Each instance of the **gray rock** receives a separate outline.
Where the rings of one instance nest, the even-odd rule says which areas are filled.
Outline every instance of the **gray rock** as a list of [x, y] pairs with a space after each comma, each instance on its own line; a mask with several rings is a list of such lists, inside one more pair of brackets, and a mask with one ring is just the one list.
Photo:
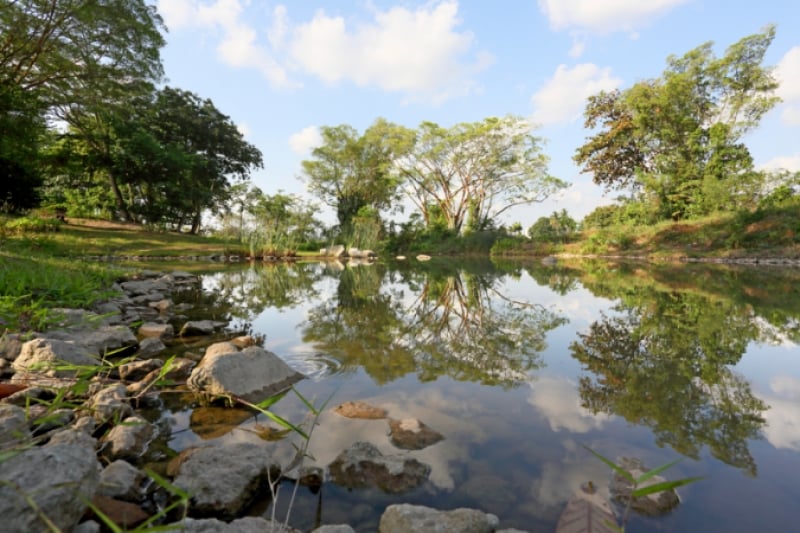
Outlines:
[[224, 518], [233, 517], [249, 503], [263, 483], [277, 480], [280, 475], [280, 465], [274, 461], [265, 447], [250, 442], [241, 442], [225, 445], [204, 447], [188, 450], [178, 468], [178, 474], [174, 481], [174, 485], [189, 492], [192, 496], [190, 503], [190, 513], [196, 516], [212, 516]]
[[444, 439], [442, 435], [417, 419], [411, 418], [401, 420], [389, 419], [390, 433], [390, 439], [393, 444], [399, 448], [409, 450], [417, 450], [422, 449], [438, 442]]
[[204, 356], [209, 358], [214, 356], [219, 355], [238, 352], [239, 348], [231, 342], [220, 342], [209, 345], [206, 349]]
[[25, 342], [22, 346], [20, 353], [13, 364], [13, 368], [18, 372], [26, 373], [33, 372], [52, 377], [68, 377], [74, 375], [74, 370], [58, 370], [53, 367], [61, 362], [73, 365], [98, 366], [100, 362], [84, 345], [57, 339], [38, 338]]
[[183, 337], [190, 336], [196, 336], [209, 335], [213, 334], [216, 329], [225, 325], [225, 323], [208, 320], [202, 320], [198, 321], [190, 321], [185, 323], [182, 327], [179, 335]]
[[166, 345], [158, 338], [145, 338], [140, 341], [137, 355], [144, 358], [154, 356], [162, 352], [166, 349]]
[[127, 391], [125, 385], [118, 383], [105, 387], [91, 397], [87, 404], [91, 410], [96, 421], [102, 423], [111, 419], [121, 419], [130, 416], [133, 412], [132, 408], [127, 400]]
[[96, 449], [97, 440], [88, 433], [76, 427], [70, 427], [57, 432], [52, 435], [48, 443], [49, 445], [64, 444], [84, 447], [92, 449]]
[[120, 365], [118, 368], [120, 379], [127, 381], [137, 381], [143, 378], [151, 372], [155, 370], [159, 370], [163, 365], [163, 361], [158, 359], [149, 359], [145, 360], [134, 361]]
[[121, 288], [131, 297], [148, 294], [149, 293], [162, 293], [171, 291], [171, 286], [167, 282], [159, 280], [131, 280], [120, 284]]
[[88, 520], [81, 523], [75, 527], [72, 531], [72, 533], [100, 533], [101, 527], [99, 523], [93, 520]]
[[30, 439], [31, 434], [26, 416], [25, 409], [19, 406], [7, 404], [0, 404], [0, 450], [7, 449]]
[[181, 523], [170, 524], [177, 531], [184, 533], [301, 533], [293, 528], [288, 528], [279, 523], [274, 523], [270, 520], [259, 517], [244, 517], [228, 523], [222, 521], [214, 518], [200, 519], [186, 518]]
[[127, 326], [118, 325], [116, 326], [105, 326], [97, 329], [63, 330], [51, 331], [46, 334], [48, 338], [57, 339], [85, 346], [87, 350], [93, 354], [101, 356], [121, 351], [135, 346], [139, 343], [136, 337]]
[[174, 336], [174, 327], [170, 324], [166, 324], [150, 322], [146, 322], [141, 325], [137, 331], [139, 336], [147, 338], [157, 338], [163, 341], [170, 341]]
[[356, 442], [349, 448], [340, 453], [329, 466], [329, 470], [332, 481], [338, 485], [350, 488], [376, 487], [388, 493], [401, 493], [421, 485], [427, 480], [431, 470], [430, 466], [408, 456], [385, 456], [372, 444], [365, 442]]
[[141, 500], [144, 492], [144, 487], [148, 479], [146, 474], [126, 461], [122, 460], [116, 460], [105, 467], [100, 474], [99, 485], [97, 493], [101, 495], [126, 501], [137, 502]]
[[345, 253], [345, 247], [342, 245], [335, 245], [327, 249], [327, 256], [337, 258], [342, 257]]
[[18, 334], [6, 334], [4, 335], [0, 335], [0, 358], [12, 362], [19, 356], [22, 346], [22, 337]]
[[[0, 513], [3, 522], [2, 530], [9, 533], [18, 532], [51, 531], [39, 515], [42, 511], [59, 530], [69, 531], [77, 525], [94, 493], [98, 484], [100, 467], [93, 448], [64, 444], [56, 444], [28, 449], [0, 462], [0, 478], [9, 482], [0, 484]], [[28, 503], [27, 498], [33, 499], [36, 509]]]
[[339, 525], [324, 525], [315, 529], [310, 533], [355, 533], [355, 531], [352, 527], [348, 525], [341, 524]]
[[239, 352], [233, 353], [213, 354], [204, 356], [187, 381], [189, 388], [195, 391], [218, 395], [233, 395], [257, 402], [287, 389], [293, 384], [305, 377], [292, 369], [276, 355], [257, 346], [252, 346]]
[[404, 533], [413, 531], [415, 533], [442, 533], [447, 532], [470, 533], [493, 533], [499, 524], [498, 518], [494, 515], [473, 509], [462, 508], [449, 511], [440, 511], [423, 506], [404, 504], [395, 504], [388, 507], [380, 518], [379, 533]]
[[[639, 497], [633, 498], [631, 508], [643, 514], [654, 516], [661, 515], [675, 508], [681, 502], [674, 488]], [[630, 481], [615, 472], [610, 483], [610, 491], [613, 498], [625, 505], [631, 499], [632, 487]], [[639, 459], [624, 457], [617, 463], [634, 477], [638, 478], [650, 469], [645, 468]], [[659, 475], [655, 475], [641, 484], [639, 488], [645, 487], [655, 484], [665, 482], [665, 478]]]
[[101, 454], [109, 460], [123, 459], [128, 460], [137, 460], [147, 451], [147, 447], [157, 433], [155, 426], [139, 416], [132, 416], [123, 420], [121, 424], [115, 426], [103, 437]]

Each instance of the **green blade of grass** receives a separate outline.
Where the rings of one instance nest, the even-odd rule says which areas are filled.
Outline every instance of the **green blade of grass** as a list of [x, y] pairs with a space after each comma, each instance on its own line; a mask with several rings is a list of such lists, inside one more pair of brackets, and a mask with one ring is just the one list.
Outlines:
[[608, 466], [614, 471], [618, 473], [633, 484], [636, 484], [636, 481], [630, 473], [626, 470], [605, 457], [588, 447], [589, 446], [582, 445], [583, 447], [604, 463]]
[[676, 459], [676, 460], [653, 469], [643, 474], [636, 479], [635, 482], [638, 485], [678, 463], [682, 459]]
[[693, 477], [678, 480], [661, 482], [644, 487], [638, 488], [631, 493], [632, 497], [640, 497], [659, 492], [672, 489], [704, 479], [701, 477]]

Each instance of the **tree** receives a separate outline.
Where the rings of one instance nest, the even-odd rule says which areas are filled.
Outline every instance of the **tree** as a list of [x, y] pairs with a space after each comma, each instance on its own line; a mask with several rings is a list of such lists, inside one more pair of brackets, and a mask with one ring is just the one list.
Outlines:
[[312, 159], [302, 161], [303, 172], [307, 180], [309, 191], [323, 202], [336, 210], [338, 223], [342, 232], [348, 232], [351, 228], [353, 220], [362, 208], [369, 207], [378, 210], [390, 208], [396, 199], [399, 182], [392, 165], [398, 151], [406, 144], [403, 139], [408, 136], [405, 130], [382, 119], [378, 119], [361, 136], [352, 126], [321, 127], [322, 144], [312, 151]]
[[540, 217], [528, 230], [528, 236], [533, 240], [547, 242], [566, 242], [574, 235], [577, 230], [577, 222], [569, 216], [564, 208], [559, 212], [554, 212], [548, 217]]
[[762, 66], [764, 56], [775, 35], [775, 28], [770, 26], [760, 33], [746, 37], [728, 48], [721, 59], [714, 56], [711, 43], [706, 43], [682, 56], [667, 58], [667, 68], [660, 78], [641, 81], [624, 91], [603, 92], [590, 97], [584, 114], [586, 127], [599, 130], [577, 149], [574, 159], [587, 172], [593, 173], [594, 182], [609, 189], [629, 189], [633, 196], [649, 205], [664, 218], [680, 219], [723, 209], [748, 205], [754, 200], [762, 175], [754, 169], [752, 158], [742, 139], [779, 100], [774, 94], [777, 84], [770, 68]]
[[414, 146], [396, 161], [404, 178], [408, 196], [421, 212], [429, 228], [440, 214], [449, 229], [459, 233], [465, 230], [482, 230], [494, 223], [499, 215], [512, 207], [542, 201], [567, 184], [547, 173], [547, 158], [541, 151], [540, 140], [530, 134], [530, 124], [522, 118], [510, 116], [502, 118], [491, 117], [479, 122], [458, 124], [448, 130], [430, 122], [423, 122], [416, 132]]
[[41, 183], [41, 174], [39, 170], [39, 150], [40, 140], [46, 128], [40, 104], [35, 94], [26, 93], [17, 87], [10, 84], [0, 82], [0, 156], [0, 211], [13, 211], [32, 207], [38, 204], [37, 188]]

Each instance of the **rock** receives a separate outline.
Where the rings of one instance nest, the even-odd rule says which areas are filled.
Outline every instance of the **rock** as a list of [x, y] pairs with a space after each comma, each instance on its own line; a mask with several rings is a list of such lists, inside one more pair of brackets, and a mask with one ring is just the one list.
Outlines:
[[124, 530], [134, 528], [148, 519], [150, 515], [142, 509], [139, 505], [129, 502], [119, 500], [98, 494], [96, 494], [92, 500], [93, 505], [101, 512], [119, 527]]
[[73, 426], [54, 433], [51, 437], [48, 443], [49, 445], [62, 444], [72, 445], [95, 449], [98, 441], [90, 434], [80, 428]]
[[163, 298], [156, 301], [152, 301], [148, 303], [148, 306], [160, 312], [158, 313], [165, 314], [170, 310], [174, 304], [172, 300], [168, 298]]
[[216, 328], [226, 325], [224, 323], [208, 320], [203, 320], [199, 321], [190, 321], [185, 323], [181, 329], [180, 333], [180, 337], [209, 335], [213, 334]]
[[355, 533], [355, 530], [351, 526], [342, 524], [343, 525], [324, 525], [315, 529], [310, 533]]
[[499, 524], [499, 519], [494, 515], [473, 509], [461, 508], [449, 511], [440, 511], [423, 506], [407, 504], [395, 504], [387, 507], [380, 520], [379, 527], [379, 533], [403, 533], [407, 532], [424, 533], [456, 532], [463, 533], [493, 533]]
[[335, 245], [327, 249], [328, 251], [327, 256], [337, 258], [342, 257], [345, 253], [345, 247], [342, 245]]
[[416, 259], [421, 262], [428, 261], [432, 258], [430, 257], [432, 256], [424, 254], [420, 254], [416, 256]]
[[26, 411], [21, 407], [15, 405], [5, 404], [0, 404], [0, 450], [6, 450], [16, 445], [27, 441], [31, 438], [31, 434], [26, 416]]
[[58, 428], [61, 428], [69, 424], [74, 420], [75, 412], [73, 409], [62, 408], [51, 411], [45, 408], [41, 413], [36, 413], [32, 418], [31, 423], [31, 427], [35, 428], [34, 435], [41, 435]]
[[38, 338], [26, 342], [22, 345], [20, 353], [13, 363], [13, 368], [18, 372], [24, 373], [31, 372], [43, 374], [52, 377], [69, 377], [74, 375], [74, 370], [58, 370], [53, 367], [59, 362], [73, 365], [90, 366], [98, 366], [100, 361], [83, 345], [58, 339]]
[[113, 461], [118, 459], [137, 460], [146, 452], [149, 444], [157, 433], [155, 426], [138, 415], [125, 418], [122, 423], [112, 428], [102, 439], [101, 454], [106, 458]]
[[280, 465], [272, 459], [266, 447], [247, 442], [240, 442], [231, 444], [198, 448], [189, 450], [181, 454], [184, 458], [178, 469], [178, 476], [173, 480], [174, 485], [192, 494], [190, 505], [190, 514], [197, 516], [213, 516], [223, 518], [229, 518], [238, 514], [253, 498], [262, 484], [280, 477]]
[[[674, 488], [666, 491], [662, 491], [632, 499], [631, 508], [643, 514], [651, 516], [661, 515], [675, 508], [681, 502]], [[613, 498], [625, 505], [631, 497], [632, 485], [627, 479], [615, 472], [610, 483], [610, 490]], [[639, 459], [623, 457], [618, 464], [636, 478], [648, 471]], [[659, 475], [655, 475], [638, 486], [640, 488], [659, 483], [666, 482], [665, 478]]]
[[230, 341], [233, 345], [240, 349], [243, 349], [248, 347], [257, 345], [256, 339], [249, 335], [242, 335], [244, 336], [239, 336], [232, 339]]
[[158, 359], [149, 359], [145, 360], [134, 361], [120, 365], [118, 368], [120, 379], [127, 381], [138, 381], [154, 370], [159, 370], [163, 365], [163, 361]]
[[333, 482], [347, 488], [377, 487], [388, 493], [400, 493], [417, 487], [424, 483], [430, 474], [431, 468], [427, 465], [407, 456], [385, 456], [372, 444], [365, 442], [356, 442], [349, 448], [341, 452], [329, 466], [329, 471]]
[[101, 527], [99, 523], [93, 520], [87, 520], [82, 522], [72, 530], [72, 533], [100, 533]]
[[170, 324], [166, 324], [150, 322], [145, 322], [138, 328], [137, 333], [140, 337], [151, 338], [156, 338], [164, 342], [170, 341], [174, 336], [174, 327]]
[[373, 406], [363, 401], [349, 401], [341, 404], [334, 409], [334, 412], [340, 415], [348, 418], [369, 419], [381, 419], [386, 418], [387, 412], [385, 409]]
[[407, 257], [403, 255], [399, 255], [394, 258], [399, 261], [403, 261], [407, 259]]
[[253, 411], [249, 409], [238, 408], [234, 407], [204, 406], [193, 409], [190, 415], [190, 428], [197, 436], [204, 440], [216, 438], [229, 433], [239, 426], [242, 422], [253, 419]]
[[239, 348], [232, 343], [227, 341], [225, 342], [220, 342], [209, 345], [206, 350], [204, 354], [205, 357], [213, 357], [219, 355], [231, 353], [235, 353], [239, 352]]
[[272, 533], [300, 533], [299, 531], [260, 517], [244, 517], [228, 523], [213, 518], [203, 519], [199, 519], [187, 518], [179, 523], [169, 524], [177, 531], [184, 533], [263, 533], [267, 532]]
[[315, 494], [321, 487], [324, 480], [324, 473], [323, 469], [317, 466], [310, 466], [301, 466], [297, 471], [297, 480], [300, 485], [309, 487]]
[[132, 297], [152, 293], [160, 293], [169, 292], [171, 289], [170, 285], [164, 281], [156, 280], [132, 280], [121, 283], [120, 286], [128, 295]]
[[149, 358], [158, 355], [166, 349], [166, 345], [159, 338], [145, 338], [140, 341], [139, 345], [139, 349], [136, 355], [142, 358]]
[[22, 337], [18, 334], [6, 334], [4, 335], [0, 335], [0, 359], [3, 359], [12, 362], [19, 356], [22, 346]]
[[[12, 483], [0, 483], [0, 513], [3, 531], [18, 532], [51, 531], [40, 515], [42, 511], [58, 530], [69, 531], [77, 525], [94, 493], [98, 484], [100, 467], [93, 448], [64, 444], [49, 445], [27, 449], [0, 462], [0, 478]], [[27, 497], [35, 503], [35, 508], [27, 502]]]
[[87, 403], [93, 414], [94, 419], [100, 423], [113, 419], [121, 419], [131, 415], [133, 411], [127, 399], [127, 391], [125, 386], [120, 383], [105, 387], [95, 394], [92, 397]]
[[415, 418], [402, 419], [404, 420], [389, 419], [390, 433], [390, 439], [393, 444], [399, 448], [410, 450], [419, 450], [436, 443], [444, 439], [442, 435]]
[[3, 403], [23, 407], [39, 400], [47, 401], [54, 397], [52, 390], [38, 386], [24, 386], [19, 390], [11, 394], [4, 399]]
[[288, 389], [292, 385], [305, 377], [292, 369], [276, 355], [257, 346], [253, 346], [235, 353], [205, 355], [186, 382], [191, 390], [217, 395], [233, 395], [256, 403], [268, 397]]
[[96, 494], [127, 501], [132, 501], [137, 502], [141, 500], [144, 492], [144, 486], [148, 479], [146, 474], [126, 461], [122, 460], [115, 460], [104, 468], [100, 474], [99, 486]]
[[66, 333], [64, 340], [74, 339], [81, 344], [87, 347], [92, 353], [100, 356], [111, 355], [122, 356], [126, 350], [134, 348], [138, 346], [138, 339], [127, 326], [120, 325], [118, 326], [107, 326], [97, 329], [92, 329], [77, 331], [71, 331]]

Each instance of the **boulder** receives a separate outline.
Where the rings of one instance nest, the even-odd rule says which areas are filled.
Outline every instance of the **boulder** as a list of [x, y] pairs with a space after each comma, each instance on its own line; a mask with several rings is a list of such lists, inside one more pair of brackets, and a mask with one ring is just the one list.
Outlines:
[[126, 461], [122, 460], [115, 460], [106, 466], [100, 474], [99, 485], [97, 494], [122, 500], [138, 502], [142, 499], [145, 485], [148, 479], [146, 474]]
[[259, 517], [244, 517], [227, 523], [214, 518], [200, 519], [187, 518], [179, 523], [169, 524], [177, 531], [184, 533], [262, 533], [266, 532], [273, 533], [300, 533], [299, 531], [276, 522]]
[[67, 330], [51, 331], [47, 333], [47, 338], [62, 340], [84, 346], [93, 354], [103, 356], [109, 354], [119, 354], [138, 345], [138, 341], [136, 337], [128, 327], [123, 325], [107, 326], [95, 329]]
[[18, 334], [8, 333], [0, 336], [0, 358], [10, 362], [12, 362], [19, 356], [22, 346], [22, 337]]
[[74, 370], [59, 370], [52, 368], [60, 362], [72, 365], [93, 366], [98, 366], [100, 362], [86, 347], [73, 341], [44, 338], [38, 338], [26, 342], [22, 345], [20, 353], [13, 363], [15, 371], [23, 373], [31, 372], [40, 373], [53, 377], [68, 377], [74, 375]]
[[239, 352], [229, 353], [212, 353], [203, 357], [186, 382], [191, 390], [217, 395], [230, 395], [240, 397], [252, 402], [257, 402], [288, 389], [292, 385], [305, 377], [291, 368], [276, 355], [257, 346], [251, 346]]
[[403, 419], [404, 420], [389, 419], [390, 433], [390, 439], [393, 444], [399, 448], [409, 450], [420, 450], [438, 442], [444, 439], [443, 435], [434, 430], [419, 420], [413, 418]]
[[207, 357], [212, 357], [218, 355], [238, 352], [239, 348], [231, 342], [220, 342], [209, 345], [206, 349], [204, 356]]
[[335, 245], [327, 249], [327, 256], [337, 258], [341, 257], [345, 255], [345, 247], [342, 245]]
[[147, 450], [150, 443], [157, 433], [155, 426], [140, 416], [131, 416], [123, 420], [121, 424], [114, 426], [102, 439], [101, 455], [110, 460], [126, 459], [135, 461], [140, 458]]
[[92, 412], [95, 420], [100, 423], [113, 419], [121, 419], [125, 417], [130, 416], [133, 412], [132, 408], [128, 402], [128, 393], [124, 384], [118, 383], [103, 388], [93, 396], [88, 402], [88, 406]]
[[164, 342], [171, 340], [174, 336], [174, 327], [170, 324], [166, 324], [150, 322], [144, 322], [139, 328], [137, 332], [140, 337], [151, 338], [157, 338]]
[[349, 401], [341, 404], [334, 409], [334, 412], [340, 415], [348, 418], [367, 419], [381, 419], [386, 418], [387, 412], [385, 409], [373, 406], [363, 401]]
[[42, 513], [59, 531], [70, 531], [75, 527], [87, 508], [87, 502], [91, 500], [98, 485], [100, 469], [94, 448], [84, 446], [58, 443], [27, 449], [0, 462], [0, 478], [11, 483], [0, 483], [0, 513], [3, 522], [2, 531], [18, 532], [51, 531], [51, 527], [42, 520]]
[[121, 289], [127, 293], [131, 297], [153, 293], [160, 293], [169, 292], [171, 288], [170, 284], [162, 280], [154, 280], [149, 279], [145, 280], [136, 280], [126, 281], [120, 284]]
[[18, 444], [28, 441], [31, 435], [25, 409], [19, 406], [7, 404], [0, 404], [0, 450], [6, 450]]
[[194, 516], [212, 516], [225, 519], [234, 517], [250, 502], [264, 483], [278, 480], [280, 476], [280, 465], [272, 459], [266, 447], [251, 442], [240, 442], [229, 444], [191, 449], [183, 452], [177, 476], [173, 481], [174, 485], [192, 494], [190, 502], [190, 514]]
[[145, 338], [140, 341], [139, 345], [139, 349], [137, 353], [139, 357], [145, 358], [154, 356], [162, 352], [166, 349], [166, 345], [159, 338]]
[[419, 505], [403, 504], [395, 504], [387, 507], [380, 520], [379, 527], [379, 533], [399, 533], [403, 532], [426, 533], [454, 532], [465, 533], [493, 533], [499, 525], [499, 519], [494, 515], [485, 513], [479, 510], [463, 508], [447, 511], [441, 511]]
[[163, 361], [158, 359], [148, 359], [144, 360], [134, 361], [120, 365], [118, 368], [120, 379], [127, 381], [138, 381], [154, 370], [160, 369], [163, 365]]
[[430, 257], [432, 256], [424, 254], [420, 254], [416, 256], [416, 259], [421, 262], [428, 261], [432, 258]]
[[348, 488], [357, 488], [376, 487], [388, 493], [401, 493], [420, 486], [427, 480], [431, 470], [430, 466], [407, 456], [385, 456], [372, 444], [365, 442], [356, 442], [349, 448], [340, 453], [329, 466], [329, 470], [332, 481], [338, 485]]
[[[681, 502], [675, 489], [671, 489], [633, 498], [631, 505], [632, 509], [646, 515], [655, 516], [669, 512]], [[630, 481], [615, 471], [610, 484], [610, 491], [613, 498], [625, 506], [631, 498], [632, 488]], [[650, 469], [645, 468], [639, 459], [623, 457], [618, 464], [627, 471], [635, 478], [639, 477]], [[665, 478], [659, 475], [655, 475], [640, 484], [638, 489], [652, 485], [665, 482]]]
[[209, 335], [213, 334], [216, 329], [225, 325], [225, 322], [220, 322], [208, 320], [201, 320], [199, 321], [189, 321], [184, 324], [181, 329], [180, 333], [180, 337]]
[[323, 525], [313, 530], [311, 533], [355, 533], [355, 530], [351, 526], [344, 524], [339, 524], [335, 525]]

